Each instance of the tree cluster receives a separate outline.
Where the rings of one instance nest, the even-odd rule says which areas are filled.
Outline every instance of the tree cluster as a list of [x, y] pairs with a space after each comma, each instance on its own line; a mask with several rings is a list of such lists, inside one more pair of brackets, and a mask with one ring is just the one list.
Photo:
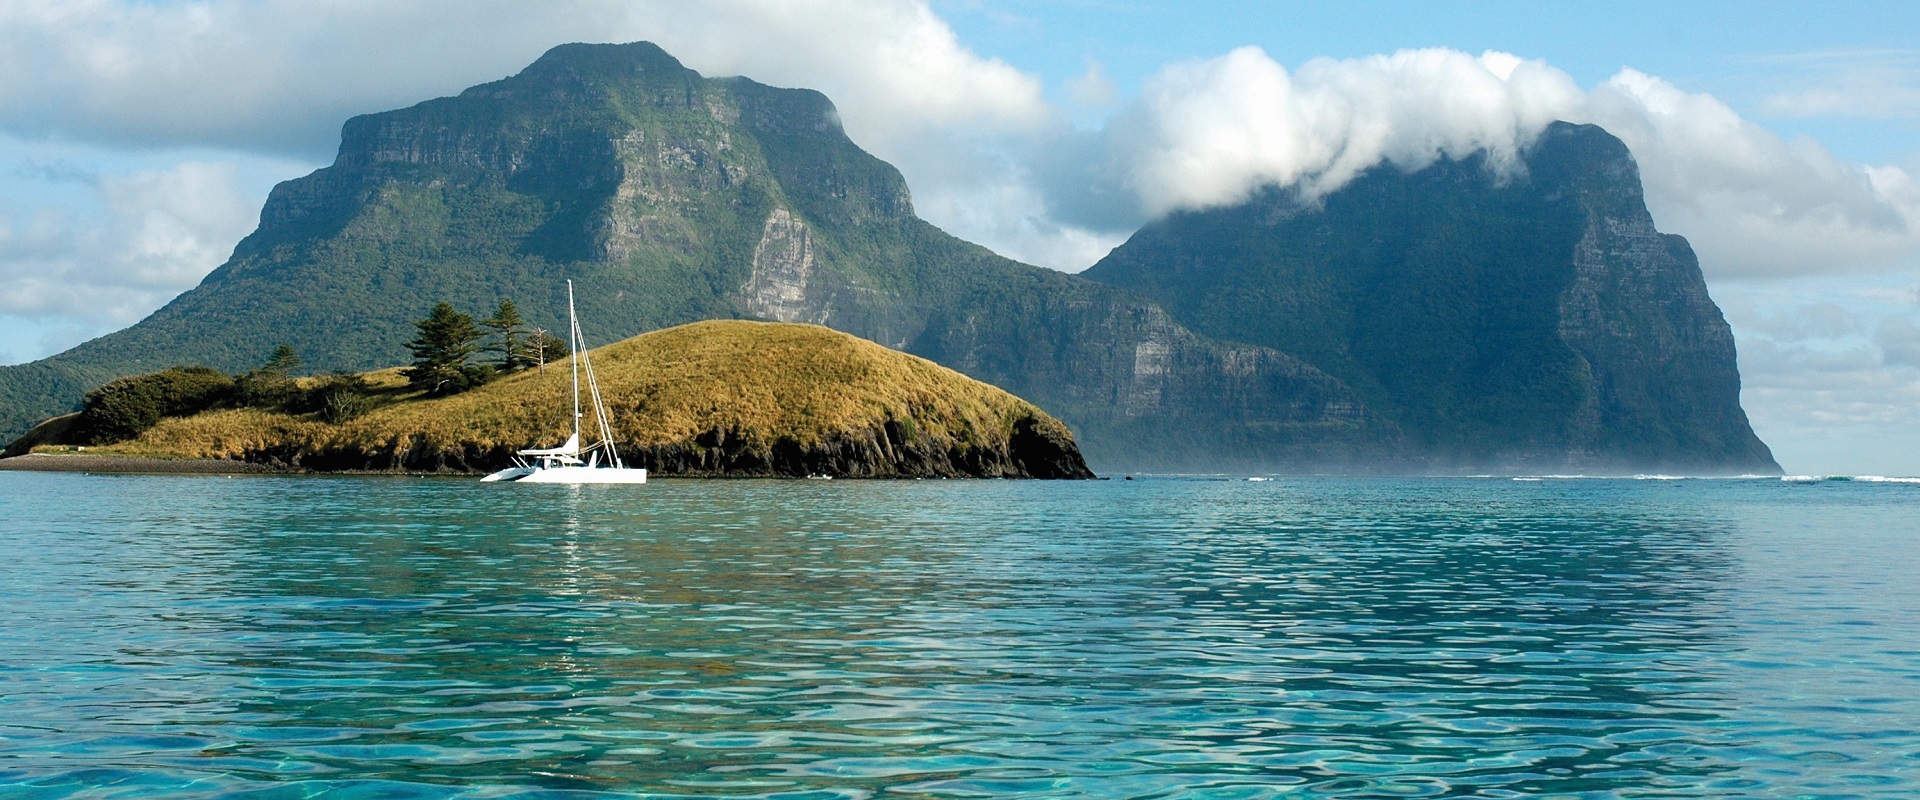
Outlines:
[[[274, 409], [291, 414], [314, 414], [328, 423], [346, 422], [374, 408], [373, 387], [357, 374], [334, 374], [304, 379], [293, 376], [302, 361], [290, 345], [281, 344], [261, 366], [231, 376], [207, 366], [176, 366], [157, 372], [114, 380], [88, 393], [68, 440], [83, 444], [105, 444], [137, 437], [168, 416], [185, 416], [222, 407]], [[407, 344], [414, 361], [404, 372], [411, 388], [439, 397], [484, 384], [499, 374], [540, 366], [569, 354], [567, 343], [543, 329], [529, 327], [510, 300], [502, 300], [492, 317], [477, 321], [444, 302], [437, 304], [426, 318], [415, 323], [419, 334]]]
[[292, 347], [282, 344], [262, 366], [231, 376], [207, 366], [175, 366], [161, 371], [118, 379], [89, 392], [67, 440], [83, 444], [105, 444], [137, 437], [166, 417], [186, 416], [222, 407], [275, 409], [294, 414], [314, 413], [331, 424], [347, 421], [372, 409], [371, 386], [357, 375], [335, 374], [308, 380], [305, 386], [290, 374], [301, 362]]
[[[543, 367], [546, 362], [568, 355], [567, 344], [541, 328], [529, 328], [510, 299], [502, 300], [492, 317], [477, 321], [445, 302], [438, 303], [425, 318], [414, 323], [419, 334], [407, 345], [414, 361], [404, 372], [410, 387], [434, 396], [450, 395], [486, 383], [498, 375], [531, 367]], [[483, 352], [495, 355], [491, 362], [475, 361], [475, 357]]]

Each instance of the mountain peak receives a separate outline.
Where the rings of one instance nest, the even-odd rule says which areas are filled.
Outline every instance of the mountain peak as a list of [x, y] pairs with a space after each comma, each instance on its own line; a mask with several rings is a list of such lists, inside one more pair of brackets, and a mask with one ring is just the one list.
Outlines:
[[1637, 163], [1626, 144], [1612, 133], [1597, 125], [1556, 121], [1547, 127], [1526, 154], [1530, 179], [1542, 185], [1563, 187], [1580, 195], [1585, 205], [1593, 212], [1621, 218], [1634, 218], [1651, 224], [1651, 218], [1646, 210], [1643, 186]]
[[545, 98], [567, 103], [594, 98], [581, 92], [601, 92], [600, 99], [649, 95], [649, 100], [676, 99], [687, 103], [698, 93], [703, 77], [657, 46], [645, 41], [623, 44], [563, 44], [550, 49], [528, 67], [508, 78], [469, 88], [461, 93], [460, 98], [516, 98], [525, 103]]
[[579, 74], [593, 73], [611, 75], [619, 75], [650, 71], [665, 74], [692, 72], [676, 58], [652, 42], [637, 41], [628, 43], [566, 43], [550, 48], [519, 74], [523, 76], [536, 76], [561, 71], [569, 71]]

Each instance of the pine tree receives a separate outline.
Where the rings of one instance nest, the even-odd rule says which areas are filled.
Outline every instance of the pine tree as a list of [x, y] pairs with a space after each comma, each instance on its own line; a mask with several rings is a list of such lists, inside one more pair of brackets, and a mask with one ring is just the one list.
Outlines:
[[267, 363], [262, 367], [261, 371], [285, 376], [291, 374], [292, 370], [300, 366], [301, 360], [293, 348], [287, 344], [281, 344], [276, 347]]
[[235, 377], [235, 401], [242, 406], [264, 408], [281, 407], [293, 400], [298, 393], [298, 386], [289, 373], [302, 362], [291, 345], [280, 344], [273, 351], [268, 361], [261, 366]]
[[525, 323], [510, 299], [503, 299], [492, 317], [479, 323], [491, 329], [499, 341], [488, 346], [487, 351], [501, 353], [500, 368], [501, 372], [509, 372], [527, 365], [528, 361], [521, 340], [521, 328]]
[[415, 322], [420, 334], [407, 345], [414, 357], [413, 365], [403, 372], [411, 387], [424, 390], [431, 395], [451, 394], [483, 383], [491, 377], [492, 369], [468, 364], [468, 359], [478, 350], [478, 342], [484, 336], [471, 316], [457, 312], [449, 303], [441, 302], [434, 307], [428, 318]]

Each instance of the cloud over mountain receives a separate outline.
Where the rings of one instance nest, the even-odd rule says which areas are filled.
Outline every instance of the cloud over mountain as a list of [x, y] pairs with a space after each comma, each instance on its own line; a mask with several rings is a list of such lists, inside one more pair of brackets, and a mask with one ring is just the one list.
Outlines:
[[0, 7], [0, 128], [16, 134], [54, 134], [78, 140], [153, 146], [220, 146], [312, 156], [329, 154], [345, 117], [406, 105], [517, 71], [555, 43], [653, 40], [708, 74], [748, 73], [772, 82], [820, 88], [835, 96], [852, 123], [883, 139], [899, 129], [944, 128], [984, 119], [1017, 126], [1044, 114], [1038, 81], [997, 60], [982, 58], [960, 45], [953, 33], [923, 2], [884, 0], [851, 3], [798, 0], [714, 0], [695, 9], [667, 0], [565, 0], [536, 4], [491, 0], [444, 0], [371, 4], [326, 0], [218, 0], [177, 4], [100, 0], [15, 0]]
[[1048, 176], [1049, 198], [1064, 217], [1086, 226], [1125, 229], [1170, 211], [1233, 203], [1268, 185], [1294, 186], [1310, 197], [1337, 189], [1361, 171], [1382, 164], [1415, 171], [1438, 159], [1488, 151], [1495, 170], [1512, 170], [1517, 155], [1553, 120], [1598, 123], [1626, 141], [1639, 161], [1655, 216], [1664, 227], [1692, 238], [1709, 272], [1722, 277], [1766, 276], [1879, 267], [1920, 251], [1920, 192], [1912, 175], [1897, 167], [1862, 167], [1846, 163], [1811, 141], [1787, 142], [1708, 95], [1687, 93], [1661, 79], [1628, 69], [1588, 91], [1548, 64], [1493, 51], [1477, 56], [1439, 48], [1344, 60], [1316, 59], [1291, 73], [1257, 48], [1243, 48], [1215, 59], [1171, 65], [1146, 85], [1141, 97], [1099, 133], [1071, 140], [1061, 161], [1076, 168]]
[[1814, 142], [1782, 140], [1715, 99], [1629, 69], [1588, 90], [1548, 63], [1502, 54], [1423, 49], [1345, 60], [1316, 59], [1290, 71], [1256, 47], [1166, 67], [1096, 133], [1075, 133], [1035, 76], [974, 52], [921, 0], [715, 0], [694, 12], [668, 0], [565, 0], [537, 5], [491, 0], [372, 4], [278, 0], [154, 4], [115, 0], [16, 0], [0, 10], [0, 132], [141, 147], [215, 147], [324, 160], [347, 116], [409, 104], [510, 73], [560, 41], [653, 40], [707, 75], [744, 74], [766, 82], [819, 88], [834, 98], [855, 140], [903, 169], [930, 219], [1012, 254], [1069, 270], [1084, 266], [1138, 223], [1166, 211], [1231, 202], [1260, 184], [1297, 184], [1310, 193], [1330, 191], [1366, 168], [1385, 162], [1407, 170], [1484, 148], [1504, 165], [1553, 119], [1599, 123], [1627, 141], [1641, 163], [1657, 220], [1694, 240], [1710, 273], [1725, 277], [1792, 274], [1877, 267], [1920, 253], [1920, 192], [1912, 175], [1896, 167], [1867, 168], [1843, 162]]
[[[137, 166], [104, 166], [81, 208], [0, 208], [0, 317], [60, 321], [63, 345], [128, 324], [192, 285], [221, 262], [255, 218], [266, 188], [257, 181], [198, 182], [184, 192], [136, 193], [129, 188], [155, 180], [152, 153], [180, 153], [176, 182], [223, 154], [255, 171], [272, 162], [290, 179], [330, 160], [347, 117], [410, 105], [516, 72], [558, 42], [652, 40], [708, 75], [745, 74], [774, 84], [818, 88], [833, 97], [847, 126], [864, 145], [913, 175], [923, 208], [959, 215], [968, 209], [1009, 207], [994, 200], [1002, 186], [977, 182], [974, 176], [997, 173], [1000, 157], [978, 143], [984, 138], [1027, 134], [1057, 115], [1044, 103], [1040, 81], [1002, 62], [972, 53], [925, 3], [908, 0], [717, 0], [693, 8], [668, 0], [565, 0], [536, 4], [491, 0], [451, 0], [370, 4], [332, 0], [212, 0], [190, 3], [152, 3], [127, 0], [12, 0], [0, 3], [0, 161], [19, 187], [43, 160], [30, 154], [36, 141], [60, 143], [55, 149], [144, 153]], [[186, 224], [192, 246], [155, 247], [163, 221], [187, 214], [183, 201], [230, 215], [219, 225]]]
[[[1288, 183], [1324, 193], [1377, 163], [1406, 169], [1484, 148], [1507, 165], [1551, 119], [1600, 123], [1628, 143], [1640, 163], [1655, 221], [1693, 241], [1718, 297], [1787, 279], [1871, 280], [1920, 269], [1920, 166], [1851, 164], [1810, 139], [1785, 139], [1715, 98], [1630, 68], [1589, 86], [1544, 61], [1433, 48], [1285, 66], [1255, 47], [1166, 66], [1137, 92], [1120, 92], [1097, 64], [1051, 88], [1038, 76], [972, 50], [925, 0], [721, 0], [693, 5], [665, 0], [429, 0], [373, 4], [340, 0], [0, 0], [0, 326], [16, 357], [33, 357], [120, 326], [197, 282], [248, 228], [269, 184], [325, 164], [347, 117], [409, 105], [513, 73], [559, 42], [652, 40], [701, 72], [819, 89], [833, 98], [852, 138], [905, 173], [921, 214], [954, 233], [1029, 262], [1075, 271], [1092, 263], [1152, 215], [1233, 201], [1260, 184]], [[1767, 82], [1755, 114], [1896, 119], [1915, 117], [1916, 54], [1906, 50], [1803, 54]], [[1878, 370], [1912, 370], [1909, 331], [1848, 306], [1860, 331], [1847, 340]], [[1782, 371], [1791, 335], [1742, 350], [1760, 381]], [[60, 153], [82, 152], [80, 184]], [[1755, 319], [1729, 306], [1737, 330]]]

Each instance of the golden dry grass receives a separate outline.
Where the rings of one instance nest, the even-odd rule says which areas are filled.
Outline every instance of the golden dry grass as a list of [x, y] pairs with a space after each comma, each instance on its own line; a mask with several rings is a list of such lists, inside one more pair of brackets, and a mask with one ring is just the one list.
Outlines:
[[[1066, 435], [1064, 426], [1018, 397], [931, 362], [820, 326], [730, 320], [701, 322], [646, 334], [590, 351], [618, 441], [644, 446], [684, 442], [713, 429], [812, 444], [852, 431], [873, 430], [891, 420], [909, 425], [915, 434], [963, 444], [1004, 443], [1020, 419], [1035, 417]], [[380, 388], [378, 407], [357, 419], [335, 426], [311, 418], [249, 409], [221, 410], [165, 420], [138, 439], [96, 450], [131, 455], [240, 459], [248, 453], [278, 448], [310, 452], [347, 448], [369, 450], [398, 443], [437, 448], [555, 446], [567, 436], [570, 407], [570, 362], [562, 360], [541, 371], [522, 371], [460, 395], [432, 400], [406, 393], [397, 369], [365, 374]], [[583, 432], [592, 439], [592, 411], [584, 400]]]

